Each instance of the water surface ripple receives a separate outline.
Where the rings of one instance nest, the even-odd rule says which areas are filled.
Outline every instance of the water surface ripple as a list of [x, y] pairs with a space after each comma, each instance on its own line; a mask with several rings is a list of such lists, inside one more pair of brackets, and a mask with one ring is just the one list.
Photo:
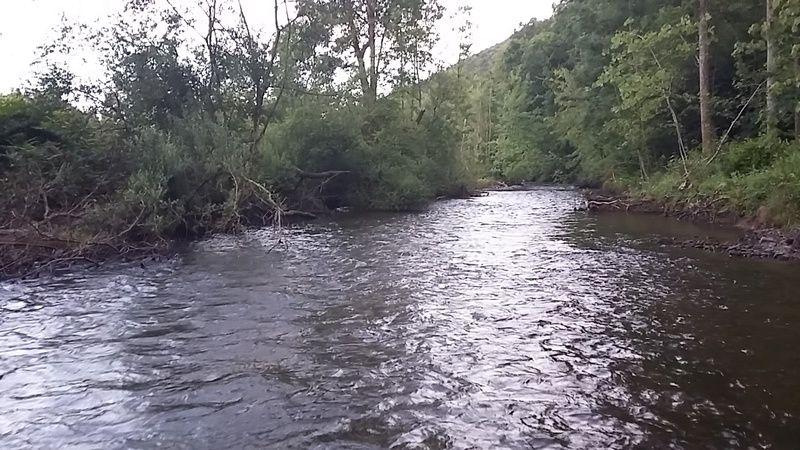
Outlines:
[[589, 217], [572, 211], [579, 194], [569, 190], [540, 189], [437, 204], [424, 214], [353, 216], [288, 232], [287, 245], [273, 248], [274, 232], [265, 229], [240, 238], [220, 237], [202, 243], [173, 265], [123, 266], [20, 284], [0, 284], [0, 448], [176, 448], [419, 449], [788, 448], [800, 443], [800, 297], [796, 266], [663, 249], [655, 243], [659, 235], [698, 232], [689, 226], [657, 218], [614, 216]]

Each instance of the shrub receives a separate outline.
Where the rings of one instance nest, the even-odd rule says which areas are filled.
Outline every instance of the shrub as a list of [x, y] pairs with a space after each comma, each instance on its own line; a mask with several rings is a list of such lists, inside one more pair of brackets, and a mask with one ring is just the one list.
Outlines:
[[726, 146], [724, 154], [722, 166], [723, 170], [728, 174], [745, 174], [763, 169], [767, 167], [777, 159], [786, 154], [789, 146], [787, 142], [767, 136], [762, 136], [757, 138], [734, 142]]

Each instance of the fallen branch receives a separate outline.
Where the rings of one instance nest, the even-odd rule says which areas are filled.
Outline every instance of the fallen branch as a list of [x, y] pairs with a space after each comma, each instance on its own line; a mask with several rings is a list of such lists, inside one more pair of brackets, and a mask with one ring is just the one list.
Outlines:
[[144, 202], [141, 203], [142, 209], [134, 222], [125, 230], [117, 235], [117, 238], [120, 238], [126, 235], [134, 229], [140, 222], [144, 215], [147, 210], [146, 206], [145, 206]]
[[707, 166], [711, 164], [719, 154], [722, 148], [738, 120], [742, 117], [745, 111], [762, 87], [766, 81], [759, 84], [759, 85], [752, 94], [743, 107], [742, 107], [737, 116], [731, 123], [729, 127], [718, 144], [717, 148], [714, 154], [707, 160], [705, 165]]
[[290, 210], [281, 213], [283, 217], [298, 217], [311, 220], [315, 220], [318, 216], [310, 212], [295, 210]]
[[0, 246], [9, 246], [26, 247], [30, 247], [30, 246], [34, 247], [47, 248], [53, 250], [63, 250], [63, 248], [57, 247], [49, 244], [25, 241], [10, 242], [8, 241], [0, 241]]
[[86, 257], [80, 256], [73, 257], [69, 257], [59, 258], [51, 260], [43, 265], [29, 271], [19, 278], [28, 278], [47, 269], [56, 267], [57, 266], [78, 261], [82, 261], [90, 263], [94, 267], [99, 267], [100, 263], [99, 262]]
[[57, 238], [34, 228], [26, 230], [14, 230], [14, 234], [7, 234], [0, 242], [0, 276], [20, 278], [28, 277], [36, 273], [55, 267], [78, 261], [83, 261], [95, 266], [99, 265], [98, 261], [110, 257], [122, 258], [127, 260], [130, 254], [140, 255], [144, 257], [162, 253], [168, 249], [166, 241], [162, 240], [154, 243], [125, 243], [119, 246], [111, 245], [113, 243], [94, 240], [85, 241]]
[[339, 175], [350, 173], [349, 171], [334, 170], [316, 173], [312, 172], [307, 172], [302, 170], [298, 168], [296, 171], [299, 178], [304, 179], [326, 179], [335, 177]]

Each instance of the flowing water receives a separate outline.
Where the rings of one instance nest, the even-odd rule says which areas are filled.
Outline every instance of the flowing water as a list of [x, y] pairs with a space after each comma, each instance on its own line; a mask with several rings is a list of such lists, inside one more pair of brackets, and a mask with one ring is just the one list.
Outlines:
[[199, 244], [175, 263], [111, 267], [0, 287], [0, 448], [387, 449], [797, 448], [800, 438], [800, 327], [800, 282], [796, 265], [727, 258], [719, 255], [658, 247], [658, 237], [708, 232], [664, 219], [621, 215], [590, 216], [572, 211], [580, 194], [569, 190], [540, 189], [437, 204], [424, 214], [353, 216], [288, 232], [285, 245], [275, 247], [273, 231], [255, 232], [240, 238], [217, 238]]

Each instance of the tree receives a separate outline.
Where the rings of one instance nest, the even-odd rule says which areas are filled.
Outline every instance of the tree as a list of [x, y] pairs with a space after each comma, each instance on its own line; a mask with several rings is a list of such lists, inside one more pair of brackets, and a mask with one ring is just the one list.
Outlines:
[[433, 60], [431, 51], [437, 39], [435, 24], [442, 17], [443, 9], [436, 0], [298, 0], [298, 11], [308, 19], [307, 24], [318, 28], [317, 53], [322, 56], [334, 56], [345, 62], [341, 65], [350, 72], [359, 85], [363, 98], [368, 105], [374, 103], [382, 89], [389, 89], [400, 84], [413, 84], [421, 81], [423, 72]]
[[763, 57], [761, 65], [750, 68], [751, 72], [741, 71], [742, 76], [762, 81], [766, 86], [766, 105], [763, 116], [763, 126], [769, 132], [781, 136], [792, 134], [800, 137], [800, 0], [768, 0], [766, 4], [766, 17], [763, 22], [753, 26], [753, 34], [761, 33], [753, 41], [740, 43], [738, 53], [750, 57], [758, 55]]
[[777, 98], [778, 108], [779, 113], [786, 112], [793, 116], [793, 132], [796, 138], [800, 140], [800, 0], [782, 0], [776, 7], [772, 28], [775, 35], [774, 40], [773, 72], [774, 78], [773, 86], [774, 94]]
[[778, 120], [777, 98], [775, 90], [775, 75], [777, 66], [775, 36], [774, 24], [775, 20], [775, 15], [774, 0], [765, 0], [766, 10], [764, 32], [764, 36], [766, 43], [766, 74], [767, 78], [766, 87], [767, 92], [766, 97], [766, 125], [770, 131], [776, 127]]
[[698, 24], [699, 36], [699, 71], [700, 91], [699, 95], [703, 152], [706, 154], [711, 154], [715, 151], [716, 131], [713, 122], [711, 85], [710, 60], [710, 36], [708, 23], [709, 19], [709, 0], [699, 0], [699, 20]]
[[621, 134], [628, 136], [626, 146], [637, 155], [642, 176], [647, 178], [650, 161], [648, 157], [648, 129], [658, 128], [659, 116], [667, 116], [674, 130], [680, 157], [684, 161], [688, 152], [684, 131], [675, 106], [682, 70], [692, 50], [686, 38], [694, 27], [688, 17], [684, 17], [676, 24], [667, 23], [656, 31], [641, 33], [637, 30], [620, 31], [613, 37], [614, 56], [597, 83], [616, 86], [619, 96], [619, 105], [614, 108], [615, 122], [621, 129]]

